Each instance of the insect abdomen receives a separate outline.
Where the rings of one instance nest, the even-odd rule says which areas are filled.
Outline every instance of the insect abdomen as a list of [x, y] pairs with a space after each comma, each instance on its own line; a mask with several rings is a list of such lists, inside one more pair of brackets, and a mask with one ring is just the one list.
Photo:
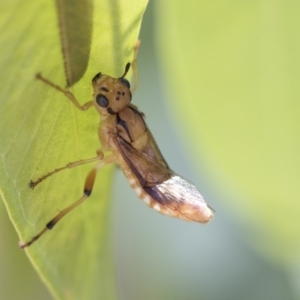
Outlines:
[[130, 175], [126, 172], [124, 172], [128, 180], [131, 187], [136, 193], [140, 199], [150, 207], [155, 210], [161, 213], [162, 214], [174, 217], [179, 217], [177, 212], [169, 209], [163, 205], [158, 202], [145, 191], [141, 186], [138, 180], [130, 174]]
[[[141, 186], [139, 181], [129, 172], [123, 169], [126, 176], [127, 177], [131, 187], [135, 191], [139, 198], [149, 206], [160, 213], [168, 216], [180, 218], [184, 220], [190, 221], [194, 221], [204, 223], [210, 221], [213, 216], [212, 212], [206, 204], [203, 198], [193, 185], [192, 185], [180, 177], [174, 174], [170, 179], [162, 183], [152, 187], [144, 188]], [[193, 190], [192, 201], [195, 201], [195, 190], [198, 194], [195, 204], [187, 200], [181, 201], [175, 196], [182, 197], [178, 191], [182, 186], [182, 185], [175, 187], [173, 185], [173, 195], [172, 193], [170, 183], [171, 185], [174, 183], [174, 179], [177, 181], [186, 183], [186, 186], [192, 186]], [[181, 194], [187, 193], [187, 189], [181, 191]], [[165, 191], [165, 187], [170, 187], [170, 191]], [[168, 193], [169, 199], [164, 199]], [[189, 197], [189, 194], [185, 194], [185, 196]], [[176, 191], [174, 194], [174, 190]]]

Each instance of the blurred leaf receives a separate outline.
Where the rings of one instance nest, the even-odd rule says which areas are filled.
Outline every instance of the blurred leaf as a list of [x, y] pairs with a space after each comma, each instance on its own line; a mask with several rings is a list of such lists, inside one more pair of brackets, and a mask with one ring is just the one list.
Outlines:
[[92, 35], [92, 17], [93, 7], [92, 0], [87, 0], [83, 1], [79, 0], [56, 0], [59, 23], [61, 41], [67, 82], [67, 86], [71, 86], [80, 80], [87, 68], [90, 50]]
[[[160, 21], [158, 43], [162, 52], [162, 63], [166, 68], [167, 79], [170, 84], [172, 95], [172, 107], [177, 112], [178, 120], [189, 145], [193, 145], [194, 159], [205, 163], [215, 183], [215, 187], [225, 199], [230, 208], [239, 220], [253, 230], [247, 236], [254, 246], [278, 262], [290, 263], [299, 257], [300, 245], [299, 233], [300, 223], [299, 181], [300, 177], [300, 103], [299, 80], [300, 60], [299, 17], [300, 3], [296, 1], [235, 1], [202, 1], [186, 3], [181, 1], [159, 1], [157, 7], [157, 14]], [[217, 206], [207, 200], [218, 211]]]
[[[62, 172], [48, 179], [33, 190], [28, 189], [28, 182], [46, 173], [71, 161], [95, 156], [96, 149], [100, 148], [97, 133], [99, 117], [95, 111], [79, 112], [63, 95], [34, 79], [35, 74], [39, 72], [59, 85], [64, 86], [65, 80], [55, 2], [11, 1], [0, 4], [1, 51], [0, 62], [1, 69], [0, 88], [1, 113], [0, 130], [1, 141], [0, 146], [0, 192], [11, 219], [22, 241], [26, 241], [39, 232], [58, 211], [81, 197], [85, 176], [92, 166], [84, 166]], [[109, 197], [112, 178], [112, 166], [99, 171], [95, 189], [90, 199], [64, 218], [51, 232], [47, 232], [40, 240], [25, 250], [32, 263], [56, 299], [115, 299], [114, 269], [112, 264], [111, 235], [109, 224]], [[92, 98], [91, 78], [100, 71], [115, 76], [122, 74], [125, 64], [133, 58], [133, 50], [138, 34], [141, 20], [147, 1], [99, 1], [94, 2], [93, 23], [93, 35], [88, 69], [82, 79], [71, 90], [82, 104]], [[19, 22], [11, 22], [12, 14]], [[89, 56], [88, 52], [82, 51], [82, 55]]]

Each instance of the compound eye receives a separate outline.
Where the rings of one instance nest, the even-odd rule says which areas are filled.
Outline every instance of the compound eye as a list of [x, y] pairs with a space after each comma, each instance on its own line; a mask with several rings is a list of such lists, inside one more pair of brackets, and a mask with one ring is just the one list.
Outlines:
[[102, 107], [107, 107], [109, 104], [109, 100], [102, 94], [98, 94], [96, 97], [96, 101], [99, 106]]
[[130, 89], [130, 85], [129, 81], [125, 78], [120, 78], [121, 83], [125, 85], [128, 89]]

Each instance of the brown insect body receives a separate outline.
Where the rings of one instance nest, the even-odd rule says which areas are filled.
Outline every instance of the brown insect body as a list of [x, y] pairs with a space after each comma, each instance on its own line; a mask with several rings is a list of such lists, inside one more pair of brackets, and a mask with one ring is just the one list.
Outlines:
[[[112, 151], [115, 161], [119, 164], [133, 189], [142, 200], [152, 208], [163, 214], [187, 220], [205, 223], [209, 221], [213, 215], [210, 209], [206, 204], [202, 196], [194, 186], [170, 170], [144, 120], [143, 114], [134, 105], [130, 104], [131, 94], [129, 87], [117, 81], [112, 84], [110, 76], [103, 75], [93, 80], [94, 92], [94, 105], [102, 116], [99, 128], [99, 137], [104, 150]], [[105, 108], [99, 106], [97, 99], [105, 96], [107, 105]], [[108, 87], [113, 86], [113, 91]], [[123, 108], [120, 102], [123, 102]]]
[[[102, 167], [111, 163], [116, 163], [121, 167], [131, 186], [142, 200], [148, 205], [160, 213], [190, 221], [205, 223], [211, 220], [213, 216], [212, 210], [207, 205], [202, 196], [195, 186], [174, 173], [168, 166], [144, 120], [144, 116], [135, 105], [131, 104], [132, 94], [128, 80], [124, 78], [131, 66], [127, 63], [123, 76], [116, 78], [99, 73], [92, 80], [94, 91], [94, 99], [81, 105], [72, 93], [51, 82], [38, 73], [37, 78], [49, 86], [61, 92], [79, 109], [84, 111], [93, 106], [99, 113], [101, 118], [98, 133], [102, 148], [97, 151], [97, 156], [95, 157], [70, 163], [63, 167], [54, 170], [42, 176], [35, 181], [31, 181], [29, 185], [32, 189], [47, 178], [65, 169], [71, 168], [88, 163], [97, 162], [86, 178], [83, 195], [78, 200], [59, 212], [55, 217], [46, 224], [45, 228], [26, 243], [20, 242], [20, 247], [24, 248], [29, 246], [43, 235], [47, 230], [52, 229], [61, 218], [88, 198], [91, 194], [97, 172]], [[132, 65], [135, 74], [135, 59]], [[134, 51], [137, 55], [138, 43]]]

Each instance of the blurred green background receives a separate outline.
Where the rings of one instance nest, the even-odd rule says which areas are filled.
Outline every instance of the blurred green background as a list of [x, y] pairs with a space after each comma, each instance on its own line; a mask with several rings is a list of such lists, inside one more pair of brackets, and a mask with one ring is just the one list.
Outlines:
[[[215, 219], [209, 224], [204, 226], [161, 216], [138, 200], [120, 171], [116, 171], [113, 192], [113, 209], [112, 226], [113, 230], [117, 280], [120, 299], [156, 299], [251, 300], [257, 299], [288, 300], [297, 299], [297, 258], [299, 239], [299, 228], [297, 182], [299, 178], [298, 138], [299, 60], [296, 54], [299, 49], [298, 22], [296, 18], [300, 5], [293, 1], [251, 1], [217, 1], [212, 4], [200, 0], [197, 7], [183, 5], [178, 1], [150, 1], [142, 26], [141, 37], [142, 43], [138, 58], [139, 87], [132, 101], [146, 114], [147, 122], [161, 150], [172, 169], [195, 184], [200, 189], [206, 200], [216, 211]], [[18, 249], [16, 243], [18, 238], [2, 206], [0, 233], [1, 246], [0, 255], [1, 262], [0, 299], [50, 299], [49, 294], [40, 282], [23, 252]]]

